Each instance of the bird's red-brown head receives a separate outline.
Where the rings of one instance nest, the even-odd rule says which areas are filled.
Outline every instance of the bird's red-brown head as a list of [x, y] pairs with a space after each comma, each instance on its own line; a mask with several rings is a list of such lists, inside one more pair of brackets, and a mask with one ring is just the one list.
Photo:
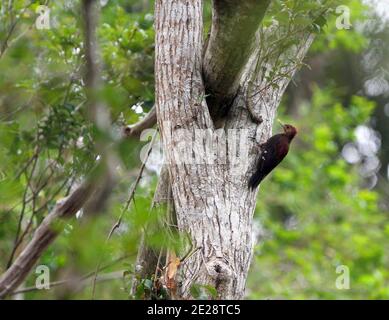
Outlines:
[[282, 126], [284, 130], [284, 134], [291, 140], [294, 138], [297, 133], [297, 129], [294, 126], [287, 124], [283, 125]]

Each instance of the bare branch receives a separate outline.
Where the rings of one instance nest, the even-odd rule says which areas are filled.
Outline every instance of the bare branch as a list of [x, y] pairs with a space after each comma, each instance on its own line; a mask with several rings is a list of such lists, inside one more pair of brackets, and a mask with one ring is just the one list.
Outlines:
[[223, 109], [228, 107], [237, 92], [244, 67], [253, 51], [253, 43], [255, 43], [255, 35], [265, 14], [267, 8], [271, 0], [246, 0], [242, 1], [226, 0], [213, 0], [213, 15], [211, 31], [205, 53], [203, 67], [206, 90], [209, 95], [208, 102], [211, 113], [213, 119], [220, 117], [224, 113]]
[[[94, 274], [96, 272], [92, 271], [77, 279], [68, 279], [56, 281], [50, 283], [50, 288], [53, 287], [60, 286], [70, 282], [78, 282], [82, 281], [84, 286], [85, 285], [89, 284], [86, 280], [90, 279]], [[105, 270], [111, 267], [129, 257], [128, 255], [125, 255], [113, 261], [112, 262], [101, 267], [101, 271]], [[14, 295], [38, 290], [34, 285], [33, 287], [29, 287], [14, 291], [9, 295]], [[111, 278], [110, 275], [111, 275], [118, 272], [116, 270], [116, 272], [103, 275], [97, 279], [97, 283], [103, 279]], [[119, 272], [122, 272], [121, 276], [123, 276], [123, 272], [125, 270]]]
[[107, 139], [111, 125], [110, 114], [105, 104], [100, 101], [99, 97], [102, 81], [100, 75], [101, 67], [98, 42], [96, 32], [99, 15], [99, 4], [97, 0], [83, 0], [81, 8], [84, 24], [85, 61], [86, 59], [85, 74], [85, 79], [87, 98], [87, 109], [90, 120], [93, 122], [97, 130], [104, 134], [98, 136], [95, 143], [96, 150], [101, 157], [101, 161], [104, 167], [104, 178], [100, 180], [101, 184], [96, 188], [96, 192], [86, 204], [85, 209], [86, 216], [92, 215], [103, 211], [110, 194], [115, 184], [115, 176], [116, 158], [114, 152], [111, 151], [112, 145]]
[[[17, 20], [11, 20], [11, 24], [6, 36], [3, 42], [0, 47], [0, 59], [1, 59], [6, 51], [9, 47], [9, 42], [12, 36], [16, 29], [17, 24], [20, 23], [20, 18]], [[34, 3], [31, 1], [23, 8], [19, 14], [20, 17], [23, 16], [23, 15], [28, 8]], [[11, 12], [13, 9], [13, 5], [10, 5], [8, 9]]]
[[[130, 205], [134, 198], [137, 187], [138, 186], [141, 179], [149, 157], [151, 153], [156, 136], [156, 132], [149, 147], [146, 157], [139, 171], [138, 175], [125, 205], [123, 208], [121, 213], [118, 219], [112, 227], [107, 237], [106, 242], [108, 242], [111, 238], [114, 232], [121, 226], [123, 218], [125, 213], [128, 209]], [[102, 261], [100, 260], [97, 266], [94, 274], [92, 290], [92, 299], [94, 299], [95, 293], [95, 287], [98, 274], [101, 269], [100, 267]]]
[[[88, 276], [87, 278], [81, 277], [83, 278], [69, 279], [63, 280], [50, 283], [50, 288], [55, 287], [56, 287], [67, 284], [75, 284], [75, 286], [77, 290], [78, 291], [89, 285], [91, 283], [87, 280], [92, 276]], [[103, 274], [98, 276], [96, 280], [96, 282], [102, 282], [120, 279], [123, 278], [123, 273], [124, 275], [125, 270], [121, 270], [117, 271]], [[30, 287], [18, 290], [12, 293], [11, 295], [15, 295], [17, 294], [30, 292], [40, 290], [35, 287], [33, 286], [34, 287]]]
[[50, 213], [42, 222], [35, 232], [33, 238], [10, 267], [0, 278], [0, 300], [8, 295], [22, 283], [29, 273], [32, 268], [47, 248], [55, 239], [62, 230], [64, 226], [65, 221], [75, 215], [89, 198], [93, 192], [94, 188], [94, 184], [89, 181], [87, 181], [74, 190], [71, 195], [62, 201], [57, 203], [55, 207]]
[[144, 130], [152, 127], [156, 124], [157, 120], [156, 109], [154, 105], [153, 107], [145, 117], [138, 122], [132, 125], [127, 125], [129, 126], [125, 127], [123, 131], [124, 137], [129, 138], [138, 138], [142, 132]]
[[[17, 229], [14, 241], [14, 245], [10, 256], [7, 264], [7, 268], [9, 268], [13, 261], [15, 253], [16, 253], [19, 246], [21, 242], [21, 239], [19, 238], [21, 230], [22, 230], [22, 224], [26, 209], [27, 200], [27, 196], [29, 188], [30, 182], [34, 174], [38, 159], [39, 155], [39, 148], [36, 148], [36, 150], [32, 158], [34, 160], [30, 163], [32, 164], [32, 168], [30, 174], [25, 178], [27, 178], [27, 182], [23, 196], [23, 199], [21, 212], [19, 217]], [[27, 165], [26, 170], [29, 169]]]
[[[63, 229], [65, 220], [72, 217], [93, 197], [93, 201], [97, 204], [101, 205], [100, 199], [102, 195], [106, 198], [107, 193], [105, 188], [101, 193], [98, 189], [101, 180], [107, 181], [111, 181], [112, 170], [112, 156], [109, 150], [108, 144], [100, 140], [95, 143], [102, 158], [96, 168], [87, 179], [66, 198], [62, 201], [57, 203], [55, 207], [42, 222], [36, 230], [32, 239], [13, 263], [0, 278], [0, 299], [6, 297], [22, 283], [29, 273], [32, 268], [47, 248], [56, 238]], [[96, 35], [96, 30], [98, 13], [96, 0], [84, 0], [82, 4], [82, 12], [84, 16], [85, 28], [85, 49], [86, 63], [85, 78], [88, 102], [88, 112], [96, 127], [100, 130], [109, 130], [110, 121], [108, 112], [103, 104], [101, 104], [97, 98], [97, 94], [100, 84], [100, 68], [98, 60], [98, 51]], [[104, 184], [111, 188], [111, 183]], [[102, 166], [104, 170], [100, 170]]]

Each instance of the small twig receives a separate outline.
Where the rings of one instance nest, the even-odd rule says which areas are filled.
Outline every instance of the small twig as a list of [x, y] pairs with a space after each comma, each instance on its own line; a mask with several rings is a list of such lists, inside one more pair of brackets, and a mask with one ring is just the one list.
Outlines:
[[[92, 271], [77, 279], [68, 279], [56, 281], [50, 283], [50, 287], [55, 287], [63, 285], [69, 282], [78, 281], [83, 281], [87, 280], [94, 275], [94, 271]], [[31, 287], [29, 287], [14, 291], [14, 292], [10, 293], [10, 295], [14, 295], [38, 290], [35, 285]], [[126, 255], [115, 260], [111, 263], [101, 267], [101, 271], [105, 270], [111, 267], [117, 263], [129, 257], [129, 255]]]
[[[19, 238], [22, 226], [23, 219], [25, 214], [25, 210], [27, 205], [26, 202], [29, 186], [30, 186], [30, 182], [34, 174], [37, 163], [39, 156], [39, 149], [37, 149], [33, 157], [34, 160], [32, 162], [32, 168], [30, 173], [31, 174], [27, 176], [27, 183], [23, 196], [22, 208], [20, 214], [16, 233], [14, 241], [14, 245], [7, 263], [7, 269], [10, 267], [13, 261], [14, 257], [15, 254], [19, 245]], [[34, 202], [34, 199], [35, 195], [33, 194], [32, 198]], [[27, 170], [28, 166], [26, 169]]]
[[135, 137], [135, 138], [139, 137], [143, 130], [153, 127], [157, 121], [156, 109], [154, 105], [152, 108], [146, 116], [135, 124], [129, 125], [124, 128], [123, 133], [125, 137]]
[[[146, 155], [146, 158], [143, 163], [139, 171], [137, 178], [131, 191], [128, 199], [118, 219], [112, 227], [107, 237], [106, 242], [107, 243], [111, 238], [113, 234], [120, 226], [122, 222], [125, 213], [128, 209], [130, 205], [130, 204], [134, 197], [136, 189], [141, 179], [148, 159], [151, 153], [155, 139], [157, 135], [157, 132], [155, 132]], [[92, 299], [94, 299], [95, 293], [95, 286], [97, 277], [100, 270], [100, 266], [102, 262], [101, 258], [96, 268], [93, 280], [92, 293]]]
[[162, 253], [163, 249], [161, 247], [159, 254], [156, 266], [153, 282], [154, 283], [153, 287], [155, 287], [158, 277], [158, 271], [161, 271], [161, 269], [159, 268], [162, 255]]
[[41, 223], [36, 230], [32, 239], [19, 255], [9, 268], [0, 277], [0, 299], [4, 298], [20, 285], [27, 276], [34, 265], [46, 249], [56, 238], [61, 231], [59, 226], [63, 226], [63, 221], [70, 218], [75, 215], [90, 197], [94, 190], [94, 182], [96, 178], [92, 179], [87, 179], [66, 198], [57, 202], [57, 204]]
[[122, 221], [124, 214], [128, 209], [130, 204], [134, 197], [136, 189], [141, 179], [147, 162], [152, 150], [155, 139], [157, 135], [156, 131], [152, 139], [148, 150], [146, 156], [146, 158], [143, 163], [140, 169], [137, 177], [128, 199], [124, 208], [121, 213], [119, 218], [115, 224], [113, 226], [108, 236], [108, 240], [110, 239], [115, 230], [119, 228], [122, 222]]
[[[0, 48], [0, 60], [4, 54], [9, 47], [9, 41], [16, 28], [17, 24], [19, 23], [20, 19], [11, 22], [11, 25], [5, 38], [5, 39]], [[22, 16], [23, 16], [24, 12], [33, 4], [32, 0], [27, 6], [22, 9], [19, 15]], [[12, 11], [12, 8], [9, 8], [10, 11]]]
[[202, 249], [201, 245], [200, 247], [198, 247], [193, 250], [189, 250], [185, 256], [181, 259], [180, 259], [182, 264], [183, 263], [193, 256], [198, 251]]

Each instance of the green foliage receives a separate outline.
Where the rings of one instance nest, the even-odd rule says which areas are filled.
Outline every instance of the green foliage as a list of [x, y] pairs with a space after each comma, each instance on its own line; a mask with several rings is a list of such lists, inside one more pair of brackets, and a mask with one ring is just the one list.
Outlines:
[[[389, 298], [389, 291], [385, 289], [389, 283], [389, 248], [387, 244], [385, 230], [389, 222], [389, 215], [378, 206], [379, 193], [361, 188], [359, 175], [356, 167], [348, 164], [339, 155], [342, 146], [349, 141], [354, 139], [353, 132], [357, 125], [365, 123], [373, 111], [375, 104], [360, 96], [354, 96], [349, 106], [344, 106], [335, 100], [334, 90], [324, 90], [316, 89], [311, 105], [305, 105], [302, 111], [302, 121], [297, 124], [299, 136], [286, 160], [262, 186], [256, 215], [265, 231], [261, 242], [256, 248], [256, 262], [249, 281], [250, 298], [276, 298], [299, 299], [307, 298], [338, 299]], [[340, 290], [335, 286], [337, 277], [336, 266], [346, 265], [350, 271], [350, 290]], [[303, 119], [310, 119], [309, 123]]]
[[193, 298], [199, 300], [205, 300], [216, 299], [218, 295], [216, 288], [212, 286], [206, 285], [193, 284], [190, 289], [190, 292]]
[[[285, 162], [262, 184], [256, 216], [262, 231], [248, 283], [248, 298], [383, 298], [389, 298], [388, 247], [386, 239], [389, 235], [388, 212], [380, 207], [381, 194], [362, 187], [357, 167], [346, 163], [340, 154], [343, 145], [354, 140], [354, 128], [368, 122], [376, 105], [361, 95], [353, 95], [350, 101], [344, 102], [345, 91], [325, 80], [325, 89], [315, 88], [312, 100], [301, 106], [298, 138]], [[27, 230], [26, 241], [58, 200], [64, 197], [93, 167], [97, 156], [93, 139], [98, 134], [85, 113], [86, 98], [82, 76], [84, 68], [84, 46], [79, 1], [24, 1], [14, 0], [12, 10], [3, 10], [6, 1], [0, 2], [0, 47], [9, 38], [0, 58], [0, 255], [0, 273], [5, 270], [19, 227], [19, 217], [23, 215], [21, 231]], [[163, 247], [173, 248], [183, 257], [191, 243], [185, 238], [161, 229], [161, 222], [166, 223], [167, 217], [159, 214], [167, 209], [149, 211], [156, 180], [147, 169], [128, 209], [125, 204], [140, 167], [139, 152], [144, 144], [134, 140], [117, 142], [118, 131], [108, 137], [122, 165], [119, 180], [109, 206], [102, 216], [86, 220], [76, 218], [66, 221], [65, 230], [38, 262], [50, 267], [52, 280], [87, 277], [86, 287], [75, 288], [65, 286], [48, 292], [34, 291], [26, 294], [26, 299], [91, 299], [91, 276], [101, 262], [102, 272], [123, 271], [123, 277], [97, 285], [96, 297], [104, 299], [128, 299], [134, 273], [135, 257], [143, 229], [150, 230], [146, 242], [158, 251]], [[154, 105], [154, 39], [152, 1], [111, 0], [102, 8], [98, 33], [103, 64], [102, 73], [104, 84], [98, 96], [108, 107], [114, 127], [119, 131], [123, 123], [134, 123]], [[281, 50], [289, 53], [299, 45], [301, 32], [308, 30], [317, 37], [310, 54], [360, 52], [370, 42], [355, 28], [354, 21], [363, 18], [365, 9], [358, 0], [340, 1], [273, 0], [263, 22], [264, 28], [278, 28], [265, 55], [270, 60], [276, 58]], [[350, 5], [354, 27], [350, 30], [335, 29], [335, 7], [340, 4]], [[151, 297], [166, 298], [166, 292], [153, 290], [156, 279], [140, 279], [135, 298]], [[37, 30], [34, 25], [37, 5], [47, 4], [51, 10], [51, 30]], [[340, 264], [350, 268], [351, 290], [335, 289], [336, 268]], [[297, 61], [294, 55], [288, 55], [289, 60], [279, 59], [267, 77], [292, 76], [283, 70]], [[216, 288], [196, 284], [190, 290], [197, 299], [217, 299]], [[123, 220], [110, 240], [106, 240], [111, 229], [122, 215]], [[205, 7], [206, 26], [210, 25], [210, 0]], [[26, 282], [26, 286], [34, 285], [35, 277], [33, 272]]]
[[348, 0], [340, 4], [346, 6], [350, 9], [350, 22], [351, 24], [350, 29], [340, 29], [336, 27], [336, 21], [339, 17], [339, 14], [334, 10], [332, 15], [329, 17], [327, 22], [323, 27], [323, 31], [312, 45], [312, 52], [322, 52], [329, 49], [332, 50], [343, 50], [358, 53], [368, 45], [368, 41], [361, 32], [361, 28], [357, 29], [358, 25], [367, 19], [367, 13], [371, 11], [366, 5], [362, 5], [359, 0]]
[[[10, 8], [6, 2], [0, 2], [0, 45], [1, 49], [0, 66], [2, 73], [0, 82], [0, 274], [4, 269], [13, 247], [16, 235], [27, 231], [24, 240], [31, 240], [32, 233], [58, 200], [64, 197], [93, 168], [97, 156], [94, 144], [96, 136], [101, 135], [91, 124], [85, 110], [86, 96], [83, 83], [84, 59], [83, 33], [79, 1], [35, 1], [29, 2], [16, 0]], [[126, 263], [133, 262], [142, 230], [147, 226], [157, 222], [148, 215], [150, 207], [154, 182], [147, 170], [143, 173], [149, 189], [138, 188], [136, 197], [127, 210], [123, 207], [129, 192], [128, 185], [135, 180], [139, 167], [139, 150], [144, 145], [134, 141], [123, 141], [116, 145], [117, 137], [124, 123], [134, 123], [150, 109], [154, 102], [153, 67], [154, 41], [153, 15], [135, 1], [110, 1], [102, 8], [98, 34], [103, 62], [102, 77], [105, 84], [98, 96], [109, 108], [115, 131], [108, 138], [124, 165], [126, 179], [119, 182], [114, 195], [115, 205], [110, 206], [106, 217], [82, 226], [77, 218], [69, 221], [65, 227], [65, 231], [41, 258], [40, 262], [50, 266], [52, 280], [64, 274], [80, 277], [94, 269], [99, 261], [110, 262], [127, 255]], [[47, 5], [50, 9], [50, 29], [37, 30], [35, 26], [38, 5]], [[100, 297], [127, 298], [127, 290], [120, 282], [109, 289], [98, 293]], [[122, 236], [115, 236], [106, 244], [106, 237], [124, 209], [124, 217], [118, 232]], [[73, 292], [64, 295], [61, 289], [52, 291], [53, 297], [68, 297], [91, 298], [91, 293], [87, 290], [78, 295]], [[153, 242], [163, 243], [162, 233], [155, 233]], [[31, 292], [26, 298], [41, 297], [45, 294]], [[122, 261], [104, 272], [118, 269]], [[19, 216], [23, 216], [21, 228], [18, 234]], [[34, 272], [26, 284], [34, 284]], [[122, 227], [129, 232], [122, 232]]]

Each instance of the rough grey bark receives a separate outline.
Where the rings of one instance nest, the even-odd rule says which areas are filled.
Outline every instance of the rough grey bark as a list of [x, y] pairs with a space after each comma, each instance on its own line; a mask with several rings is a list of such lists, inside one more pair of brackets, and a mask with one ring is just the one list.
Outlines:
[[[282, 55], [275, 57], [266, 55], [267, 50], [255, 49], [242, 72], [234, 66], [235, 79], [228, 79], [231, 85], [226, 84], [226, 92], [232, 87], [240, 87], [232, 104], [224, 130], [216, 131], [204, 96], [205, 90], [201, 72], [202, 68], [202, 32], [203, 28], [201, 0], [177, 0], [167, 1], [157, 0], [155, 12], [156, 20], [156, 102], [158, 123], [162, 136], [165, 157], [168, 164], [170, 180], [179, 230], [190, 235], [193, 247], [199, 250], [180, 265], [177, 281], [179, 289], [178, 298], [186, 299], [191, 298], [190, 289], [193, 284], [211, 285], [217, 289], [219, 299], [238, 299], [244, 296], [245, 284], [252, 255], [253, 242], [252, 237], [252, 219], [256, 201], [256, 192], [248, 189], [248, 179], [252, 173], [259, 154], [258, 145], [270, 136], [276, 110], [285, 89], [291, 77], [281, 77], [273, 79], [271, 84], [265, 73], [274, 66]], [[180, 155], [187, 154], [183, 150], [190, 145], [190, 155], [196, 155], [198, 150], [204, 150], [204, 139], [191, 139], [197, 135], [199, 129], [209, 133], [216, 144], [216, 161], [211, 164], [195, 164], [180, 160]], [[291, 54], [303, 59], [312, 39], [305, 34], [301, 39], [301, 46], [284, 53], [287, 56]], [[228, 75], [224, 59], [220, 59], [220, 67], [217, 57], [223, 55], [221, 46], [219, 50], [214, 50], [213, 70], [222, 70]], [[264, 121], [260, 124], [253, 123], [250, 113], [254, 112], [261, 116]], [[292, 63], [282, 72], [294, 72], [296, 66]], [[261, 38], [260, 48], [266, 47], [265, 38]], [[214, 75], [216, 88], [220, 83], [218, 75]], [[233, 142], [232, 137], [238, 137], [237, 149]], [[256, 68], [260, 60], [262, 68]], [[215, 48], [211, 42], [208, 48]]]
[[[312, 39], [308, 34], [302, 34], [299, 46], [276, 56], [269, 54], [271, 47], [267, 41], [266, 32], [259, 37], [254, 50], [248, 49], [250, 59], [245, 55], [238, 65], [232, 64], [234, 72], [229, 72], [225, 59], [212, 59], [211, 68], [232, 76], [225, 84], [226, 95], [238, 88], [223, 130], [215, 130], [214, 122], [205, 99], [205, 87], [202, 76], [203, 60], [203, 43], [202, 0], [156, 0], [156, 110], [168, 167], [169, 179], [162, 178], [160, 183], [162, 190], [167, 188], [172, 192], [179, 231], [190, 234], [195, 253], [179, 265], [177, 281], [177, 298], [191, 298], [190, 289], [193, 284], [204, 284], [213, 286], [217, 289], [219, 298], [243, 298], [245, 283], [252, 255], [252, 218], [255, 206], [255, 192], [248, 189], [247, 183], [259, 154], [258, 145], [269, 137], [276, 110], [285, 89], [300, 59], [304, 57]], [[63, 220], [75, 214], [95, 190], [95, 184], [85, 183], [54, 209], [37, 229], [32, 241], [0, 279], [0, 298], [11, 292], [27, 275], [46, 247], [56, 238]], [[182, 147], [188, 147], [192, 141], [191, 136], [197, 136], [196, 128], [208, 134], [215, 146], [216, 160], [212, 163], [198, 163], [177, 162], [177, 157], [184, 154]], [[283, 74], [290, 72], [290, 76], [281, 76], [270, 80], [265, 75], [277, 65], [279, 59], [287, 59], [292, 56], [297, 57], [296, 62], [284, 67]], [[215, 48], [214, 56], [229, 57], [222, 50], [230, 51], [229, 47], [211, 43], [225, 37], [215, 19], [214, 24], [219, 36], [210, 38], [208, 55]], [[155, 253], [139, 257], [147, 271], [156, 270]], [[191, 155], [204, 148], [206, 142], [201, 138], [194, 141]], [[207, 86], [221, 87], [223, 77], [215, 77], [215, 82], [208, 76]], [[259, 124], [252, 121], [253, 112], [265, 120]], [[184, 136], [180, 130], [185, 128], [190, 135]], [[233, 137], [238, 138], [239, 145], [234, 145]], [[136, 130], [130, 130], [129, 134], [135, 134]], [[90, 4], [91, 0], [85, 0], [85, 4]], [[226, 5], [234, 2], [225, 0]], [[221, 103], [217, 103], [215, 107], [220, 108]], [[214, 3], [223, 4], [221, 0]]]

